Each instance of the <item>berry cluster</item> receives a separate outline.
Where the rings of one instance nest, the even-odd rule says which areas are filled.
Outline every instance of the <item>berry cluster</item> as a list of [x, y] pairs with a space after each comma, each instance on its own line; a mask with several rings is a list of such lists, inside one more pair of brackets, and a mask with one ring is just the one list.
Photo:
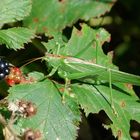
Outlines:
[[10, 70], [9, 74], [6, 78], [6, 82], [11, 86], [15, 84], [19, 84], [21, 82], [22, 78], [23, 78], [22, 73], [20, 69], [16, 67], [11, 67]]
[[22, 83], [23, 84], [30, 83], [34, 82], [34, 79], [31, 77], [27, 77], [24, 75], [23, 74], [21, 70], [19, 69], [21, 68], [14, 67], [10, 67], [10, 71], [8, 75], [7, 75], [5, 79], [8, 85], [12, 86], [16, 84], [21, 84]]
[[4, 60], [0, 58], [0, 80], [4, 79], [9, 73], [10, 71], [9, 67], [9, 63]]
[[31, 83], [36, 81], [31, 77], [28, 77], [24, 75], [23, 74], [21, 70], [19, 69], [21, 68], [14, 67], [9, 65], [9, 63], [4, 60], [0, 58], [0, 80], [5, 79], [8, 85], [12, 86], [16, 84], [25, 83], [23, 84], [27, 83]]

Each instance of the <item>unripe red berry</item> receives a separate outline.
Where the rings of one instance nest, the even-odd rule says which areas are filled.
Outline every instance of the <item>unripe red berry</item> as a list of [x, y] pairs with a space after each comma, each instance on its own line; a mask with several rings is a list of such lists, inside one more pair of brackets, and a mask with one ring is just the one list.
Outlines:
[[6, 79], [6, 82], [9, 83], [7, 84], [11, 86], [15, 85], [15, 81], [12, 79]]

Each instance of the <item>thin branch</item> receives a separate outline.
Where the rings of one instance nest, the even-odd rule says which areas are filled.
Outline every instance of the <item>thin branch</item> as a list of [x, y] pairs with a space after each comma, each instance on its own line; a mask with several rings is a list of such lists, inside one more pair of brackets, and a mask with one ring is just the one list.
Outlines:
[[5, 119], [0, 112], [0, 123], [6, 128], [7, 128], [10, 133], [14, 136], [15, 140], [19, 140], [18, 139], [19, 136], [16, 134], [11, 126], [13, 124], [8, 124]]

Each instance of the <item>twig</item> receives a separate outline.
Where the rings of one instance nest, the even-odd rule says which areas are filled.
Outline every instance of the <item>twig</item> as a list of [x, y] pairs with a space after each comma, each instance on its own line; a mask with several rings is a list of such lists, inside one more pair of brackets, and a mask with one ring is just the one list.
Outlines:
[[18, 135], [16, 134], [11, 126], [11, 124], [8, 124], [5, 119], [0, 112], [0, 122], [4, 127], [8, 129], [8, 130], [13, 136], [15, 140], [19, 139], [18, 138]]

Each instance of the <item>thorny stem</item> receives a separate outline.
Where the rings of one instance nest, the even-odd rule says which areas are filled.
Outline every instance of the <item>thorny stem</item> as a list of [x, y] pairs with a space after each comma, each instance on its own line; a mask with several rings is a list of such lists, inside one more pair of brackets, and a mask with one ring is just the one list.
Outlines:
[[0, 101], [0, 107], [4, 107], [8, 106], [8, 103], [6, 98], [5, 98], [1, 100]]
[[[14, 131], [12, 127], [11, 128], [12, 123], [8, 123], [8, 125], [5, 119], [0, 112], [0, 122], [4, 127], [8, 129], [9, 132], [13, 135], [14, 139], [14, 140], [18, 140], [18, 136]], [[11, 120], [11, 122], [12, 122], [12, 121]]]
[[0, 123], [4, 126], [8, 125], [7, 124], [6, 121], [2, 115], [1, 113], [0, 115]]

